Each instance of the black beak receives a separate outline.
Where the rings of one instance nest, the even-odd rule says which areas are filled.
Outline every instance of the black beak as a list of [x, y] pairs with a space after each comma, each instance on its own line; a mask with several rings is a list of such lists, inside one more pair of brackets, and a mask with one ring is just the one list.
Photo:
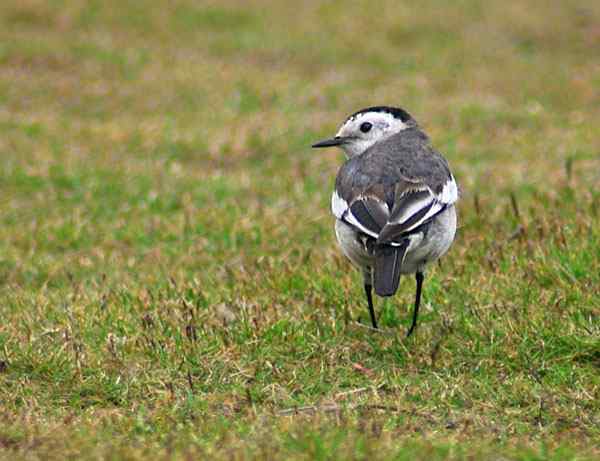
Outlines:
[[338, 136], [336, 136], [336, 137], [318, 142], [312, 145], [313, 148], [323, 148], [327, 147], [338, 146], [342, 144], [346, 141], [346, 138]]

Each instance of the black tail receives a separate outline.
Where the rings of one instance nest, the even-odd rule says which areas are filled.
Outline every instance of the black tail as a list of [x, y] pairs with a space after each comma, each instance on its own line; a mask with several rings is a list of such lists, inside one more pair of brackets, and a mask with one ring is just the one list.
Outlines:
[[408, 239], [397, 246], [385, 245], [377, 245], [375, 249], [375, 259], [374, 282], [374, 286], [376, 294], [383, 297], [392, 296], [396, 293], [399, 283], [401, 266], [404, 259], [405, 253], [409, 243]]

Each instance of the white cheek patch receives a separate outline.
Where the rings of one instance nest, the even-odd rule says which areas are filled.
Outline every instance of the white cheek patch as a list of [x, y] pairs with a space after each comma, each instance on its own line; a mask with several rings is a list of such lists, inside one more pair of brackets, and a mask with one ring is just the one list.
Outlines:
[[408, 125], [403, 122], [399, 119], [393, 118], [390, 124], [390, 131], [394, 133], [404, 130], [408, 128]]
[[378, 141], [375, 139], [364, 139], [362, 140], [355, 140], [346, 144], [342, 146], [343, 150], [347, 153], [348, 157], [353, 157], [361, 154]]
[[[409, 125], [396, 118], [392, 114], [385, 112], [372, 112], [360, 113], [348, 119], [340, 128], [336, 134], [339, 137], [350, 137], [353, 139], [341, 146], [348, 157], [353, 157], [362, 153], [375, 144], [409, 127]], [[366, 122], [371, 123], [373, 127], [369, 132], [365, 133], [360, 130], [361, 125]]]

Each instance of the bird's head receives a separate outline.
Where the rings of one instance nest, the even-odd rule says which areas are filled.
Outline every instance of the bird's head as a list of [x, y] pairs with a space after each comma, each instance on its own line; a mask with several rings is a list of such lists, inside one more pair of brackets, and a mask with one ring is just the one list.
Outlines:
[[416, 121], [404, 109], [385, 106], [377, 106], [360, 110], [348, 117], [339, 129], [335, 137], [318, 142], [312, 145], [313, 148], [322, 148], [334, 146], [342, 148], [348, 157], [353, 157], [362, 153], [376, 143], [408, 128], [417, 126]]

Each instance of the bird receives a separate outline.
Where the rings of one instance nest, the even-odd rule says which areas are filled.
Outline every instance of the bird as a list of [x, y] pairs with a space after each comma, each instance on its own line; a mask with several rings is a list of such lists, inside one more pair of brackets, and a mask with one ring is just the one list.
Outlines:
[[411, 335], [416, 327], [426, 266], [437, 260], [448, 251], [455, 237], [457, 225], [456, 203], [459, 198], [459, 188], [446, 159], [432, 145], [430, 139], [411, 115], [401, 107], [373, 106], [355, 112], [344, 121], [334, 137], [312, 144], [313, 148], [339, 147], [344, 151], [346, 158], [337, 175], [331, 201], [331, 210], [335, 218], [335, 235], [344, 255], [362, 272], [365, 295], [373, 328], [378, 329], [372, 292], [381, 297], [392, 297], [398, 290], [400, 275], [415, 274], [416, 288], [412, 320], [407, 336]]

